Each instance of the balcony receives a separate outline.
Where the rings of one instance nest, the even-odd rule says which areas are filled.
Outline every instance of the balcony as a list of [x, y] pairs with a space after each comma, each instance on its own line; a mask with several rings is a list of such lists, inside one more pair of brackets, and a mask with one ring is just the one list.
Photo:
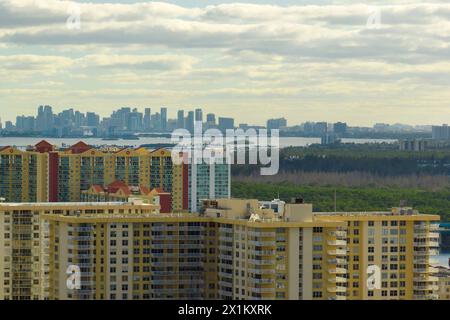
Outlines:
[[339, 258], [335, 258], [333, 259], [328, 259], [328, 263], [331, 264], [343, 265], [347, 265], [348, 263], [346, 259]]
[[334, 250], [329, 250], [327, 251], [328, 255], [345, 256], [347, 254], [346, 250], [338, 249]]
[[347, 236], [347, 232], [345, 231], [331, 231], [327, 234], [332, 237], [336, 236], [334, 237], [346, 238]]
[[232, 243], [233, 241], [233, 237], [231, 236], [227, 237], [229, 236], [220, 236], [219, 239], [219, 241], [227, 243]]
[[431, 249], [433, 250], [416, 251], [414, 251], [414, 256], [421, 256], [419, 257], [426, 256], [435, 255], [439, 255], [439, 251], [437, 250]]
[[328, 281], [331, 283], [344, 283], [348, 282], [348, 279], [343, 277], [336, 276], [336, 277], [329, 278]]
[[270, 247], [275, 246], [275, 241], [261, 241], [249, 240], [248, 242], [250, 245], [262, 247]]
[[435, 267], [428, 267], [428, 273], [435, 273], [439, 272], [439, 269]]
[[422, 283], [431, 282], [438, 282], [439, 280], [439, 278], [438, 277], [430, 276], [423, 276], [419, 277], [416, 277], [414, 278], [414, 282], [424, 282]]
[[327, 271], [331, 274], [345, 274], [347, 273], [347, 269], [341, 268], [332, 268]]
[[427, 285], [423, 286], [419, 285], [414, 285], [414, 290], [419, 291], [435, 291], [439, 290], [439, 286], [437, 285]]
[[414, 300], [437, 300], [439, 299], [439, 295], [437, 294], [427, 294], [425, 295], [414, 295]]
[[439, 242], [437, 241], [429, 241], [428, 244], [429, 247], [435, 248], [439, 248]]
[[435, 223], [429, 225], [429, 230], [432, 231], [439, 231], [439, 224], [433, 224]]
[[256, 260], [252, 259], [254, 260], [248, 260], [248, 263], [254, 265], [260, 265], [271, 266], [275, 264], [275, 260]]
[[333, 296], [328, 299], [331, 300], [335, 300], [340, 301], [347, 300], [346, 297], [347, 296], [335, 295], [337, 296]]
[[[266, 275], [275, 274], [275, 270], [273, 269], [262, 269], [252, 268], [248, 268], [248, 272], [253, 274], [257, 274]], [[232, 274], [228, 275], [231, 277], [234, 275]]]
[[420, 232], [422, 233], [418, 233], [414, 234], [415, 239], [416, 238], [425, 239], [429, 238], [430, 239], [439, 239], [440, 236], [439, 233], [433, 232]]
[[347, 288], [342, 286], [337, 286], [335, 287], [328, 287], [327, 290], [329, 293], [344, 293], [348, 290], [345, 289]]
[[274, 284], [275, 283], [275, 279], [262, 279], [248, 278], [248, 282], [251, 283], [266, 285]]
[[260, 288], [252, 287], [254, 288], [250, 288], [250, 291], [257, 293], [275, 293], [275, 288], [271, 287], [265, 288]]
[[259, 232], [251, 231], [247, 233], [249, 234], [247, 235], [254, 237], [260, 237], [275, 238], [276, 234], [275, 232]]
[[327, 245], [332, 246], [346, 246], [347, 244], [348, 243], [344, 240], [331, 240], [326, 242], [329, 244]]

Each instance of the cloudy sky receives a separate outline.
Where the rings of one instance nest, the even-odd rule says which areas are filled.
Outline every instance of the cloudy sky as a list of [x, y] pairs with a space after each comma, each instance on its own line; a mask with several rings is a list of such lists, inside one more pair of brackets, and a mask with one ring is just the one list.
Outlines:
[[309, 120], [346, 121], [353, 125], [370, 125], [376, 122], [423, 124], [450, 122], [450, 4], [445, 1], [408, 1], [240, 0], [247, 3], [213, 0], [178, 0], [159, 2], [128, 0], [114, 1], [0, 0], [0, 117], [4, 120], [13, 120], [17, 114], [33, 115], [39, 104], [50, 104], [57, 111], [70, 107], [85, 111], [93, 110], [106, 116], [114, 109], [124, 106], [141, 108], [167, 106], [171, 117], [177, 108], [192, 109], [200, 106], [206, 111], [237, 118], [239, 122], [262, 124], [268, 118], [285, 116], [291, 125]]

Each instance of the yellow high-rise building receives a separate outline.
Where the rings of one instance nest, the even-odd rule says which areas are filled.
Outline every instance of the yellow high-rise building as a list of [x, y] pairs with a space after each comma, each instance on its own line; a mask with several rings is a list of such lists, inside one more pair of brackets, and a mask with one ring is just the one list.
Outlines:
[[[222, 199], [205, 201], [204, 209], [198, 214], [161, 214], [158, 206], [136, 201], [132, 203], [68, 203], [16, 204], [4, 203], [0, 205], [0, 299], [260, 299], [305, 300], [386, 299], [437, 299], [436, 284], [429, 258], [437, 241], [432, 222], [438, 220], [438, 216], [424, 215], [407, 208], [394, 209], [390, 212], [352, 213], [312, 213], [312, 205], [297, 201], [284, 205], [281, 212], [263, 208], [257, 200]], [[366, 271], [373, 266], [379, 267], [379, 287], [369, 288], [368, 282], [370, 274]], [[68, 287], [68, 270], [79, 268], [80, 287]]]
[[0, 149], [0, 197], [11, 202], [32, 202], [47, 201], [48, 197], [48, 155], [37, 152], [32, 152], [24, 151], [11, 147], [4, 147]]
[[[347, 298], [352, 300], [393, 299], [437, 299], [437, 278], [431, 275], [438, 270], [431, 265], [431, 257], [438, 254], [439, 240], [438, 225], [431, 223], [439, 220], [439, 216], [420, 214], [411, 208], [393, 208], [391, 212], [329, 213], [314, 214], [317, 221], [323, 220], [344, 221], [347, 225], [347, 257], [348, 271], [346, 276], [348, 280], [347, 291]], [[368, 289], [367, 282], [370, 275], [366, 272], [371, 265], [379, 268], [381, 279], [381, 286], [372, 290]]]

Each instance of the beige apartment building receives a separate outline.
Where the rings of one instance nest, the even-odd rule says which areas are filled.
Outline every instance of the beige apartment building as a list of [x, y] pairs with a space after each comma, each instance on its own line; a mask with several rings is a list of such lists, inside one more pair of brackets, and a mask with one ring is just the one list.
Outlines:
[[[247, 299], [317, 300], [374, 299], [435, 299], [437, 294], [433, 268], [429, 265], [429, 258], [434, 252], [436, 237], [432, 221], [438, 220], [439, 216], [423, 215], [409, 209], [397, 209], [383, 213], [313, 213], [311, 205], [298, 200], [284, 206], [281, 212], [263, 208], [257, 200], [224, 199], [207, 201], [200, 214], [162, 214], [156, 205], [139, 203], [100, 203], [0, 204], [0, 299]], [[367, 290], [367, 269], [370, 265], [378, 265], [381, 270], [380, 288]], [[73, 288], [66, 282], [74, 266], [79, 270], [79, 287]]]

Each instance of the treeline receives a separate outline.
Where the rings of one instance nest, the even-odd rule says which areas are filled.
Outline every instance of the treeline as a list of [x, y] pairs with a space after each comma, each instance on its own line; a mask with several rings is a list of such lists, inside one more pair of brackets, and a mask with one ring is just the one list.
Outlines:
[[300, 186], [289, 182], [275, 183], [250, 183], [239, 181], [232, 181], [232, 196], [238, 198], [254, 198], [262, 200], [270, 200], [278, 197], [283, 200], [288, 201], [293, 197], [302, 196], [307, 203], [312, 203], [315, 211], [325, 212], [330, 211], [334, 211], [334, 197], [336, 191], [336, 199], [337, 211], [388, 211], [392, 207], [398, 206], [401, 200], [406, 200], [408, 204], [423, 213], [434, 214], [440, 214], [442, 221], [450, 221], [450, 189], [445, 189], [438, 191], [429, 191], [417, 189], [395, 188], [385, 188], [359, 187], [355, 188], [347, 187], [317, 186]]
[[399, 176], [386, 176], [376, 175], [366, 172], [325, 172], [283, 171], [273, 176], [249, 175], [235, 175], [233, 178], [234, 181], [249, 183], [290, 183], [296, 186], [327, 186], [384, 188], [385, 187], [396, 188], [419, 189], [434, 191], [444, 190], [450, 188], [450, 181], [448, 176], [444, 175], [419, 175], [415, 174]]
[[[396, 150], [395, 146], [387, 144], [368, 144], [364, 145], [346, 144], [345, 145], [327, 146], [294, 147], [282, 149], [280, 153], [280, 170], [284, 172], [335, 172], [339, 173], [358, 172], [366, 172], [374, 175], [385, 176], [426, 175], [446, 175], [450, 176], [450, 151], [446, 150], [421, 152], [405, 152]], [[247, 165], [237, 165], [232, 167], [232, 173], [236, 176], [259, 175], [259, 167]]]

